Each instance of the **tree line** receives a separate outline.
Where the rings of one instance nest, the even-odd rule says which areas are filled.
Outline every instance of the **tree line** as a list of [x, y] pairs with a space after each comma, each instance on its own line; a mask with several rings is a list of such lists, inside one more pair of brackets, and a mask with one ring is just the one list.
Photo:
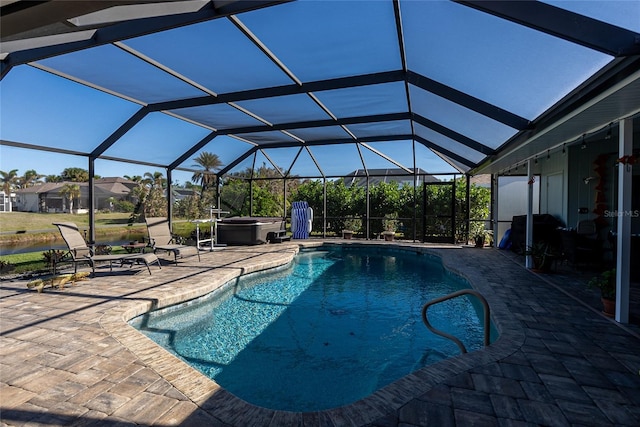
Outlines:
[[[173, 186], [174, 197], [173, 212], [175, 217], [187, 219], [208, 218], [212, 207], [217, 207], [219, 195], [221, 209], [229, 212], [229, 216], [289, 217], [292, 201], [306, 201], [315, 211], [313, 229], [322, 231], [326, 220], [328, 232], [338, 234], [346, 227], [363, 235], [368, 230], [371, 237], [391, 226], [407, 237], [413, 237], [414, 229], [419, 237], [424, 233], [438, 234], [453, 227], [456, 239], [462, 241], [467, 233], [473, 235], [485, 227], [482, 222], [466, 223], [466, 181], [463, 176], [455, 180], [455, 196], [451, 194], [453, 186], [436, 185], [416, 190], [410, 185], [393, 182], [381, 182], [369, 187], [369, 217], [367, 218], [367, 196], [365, 187], [347, 184], [344, 179], [322, 181], [289, 177], [285, 180], [278, 170], [264, 165], [225, 175], [219, 194], [217, 187], [217, 172], [223, 165], [216, 154], [203, 152], [193, 159], [194, 166], [199, 168], [181, 188], [192, 190], [190, 195], [177, 197], [179, 188]], [[161, 172], [148, 172], [141, 176], [123, 176], [136, 184], [127, 197], [112, 202], [113, 210], [130, 212], [130, 222], [140, 222], [147, 216], [167, 216], [167, 180]], [[71, 203], [80, 197], [80, 188], [72, 183], [88, 181], [88, 171], [80, 168], [67, 168], [58, 176], [42, 176], [31, 170], [19, 177], [15, 169], [9, 172], [0, 171], [3, 188], [7, 194], [11, 189], [24, 188], [42, 182], [56, 182], [69, 181], [61, 191]], [[489, 215], [490, 189], [473, 185], [469, 189], [470, 200], [469, 217], [473, 219], [486, 219]], [[425, 205], [432, 211], [450, 211], [452, 200], [455, 206], [455, 227], [446, 216], [432, 216], [427, 223], [422, 220]], [[323, 218], [325, 202], [325, 186], [327, 218]]]
[[[18, 170], [14, 169], [7, 172], [0, 170], [0, 180], [3, 191], [7, 194], [18, 189], [22, 189], [27, 188], [44, 183], [54, 182], [86, 182], [90, 179], [88, 170], [74, 167], [64, 169], [59, 175], [52, 174], [48, 175], [39, 174], [36, 170], [32, 169], [25, 171], [23, 175], [18, 175]], [[100, 178], [98, 175], [96, 178]]]

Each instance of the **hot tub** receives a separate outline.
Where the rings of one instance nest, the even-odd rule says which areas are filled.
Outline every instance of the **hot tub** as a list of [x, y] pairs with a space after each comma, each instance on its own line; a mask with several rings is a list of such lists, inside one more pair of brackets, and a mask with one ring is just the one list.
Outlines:
[[217, 242], [222, 244], [233, 245], [254, 245], [267, 243], [271, 237], [279, 235], [281, 231], [285, 230], [285, 223], [282, 218], [266, 217], [232, 217], [219, 220], [217, 224], [217, 234], [218, 232]]

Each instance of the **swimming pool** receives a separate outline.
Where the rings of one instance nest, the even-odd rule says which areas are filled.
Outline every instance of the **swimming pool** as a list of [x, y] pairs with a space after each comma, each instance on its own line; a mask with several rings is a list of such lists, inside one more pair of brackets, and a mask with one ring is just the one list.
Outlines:
[[[301, 252], [288, 268], [244, 277], [207, 298], [149, 314], [133, 320], [132, 324], [161, 345], [212, 378], [227, 390], [250, 403], [268, 408], [295, 411], [316, 411], [349, 404], [422, 367], [459, 353], [456, 345], [427, 331], [420, 318], [421, 306], [428, 300], [468, 286], [466, 282], [445, 270], [437, 258], [398, 250], [336, 247]], [[467, 348], [473, 350], [482, 347], [482, 326], [475, 308], [467, 298], [460, 298], [430, 308], [429, 315], [434, 325], [461, 338]]]

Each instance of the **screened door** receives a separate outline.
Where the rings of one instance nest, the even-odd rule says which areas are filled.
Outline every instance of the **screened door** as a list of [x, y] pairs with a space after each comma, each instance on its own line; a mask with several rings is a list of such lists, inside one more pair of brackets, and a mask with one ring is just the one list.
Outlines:
[[455, 243], [455, 180], [449, 182], [423, 183], [423, 240], [425, 242], [448, 243]]

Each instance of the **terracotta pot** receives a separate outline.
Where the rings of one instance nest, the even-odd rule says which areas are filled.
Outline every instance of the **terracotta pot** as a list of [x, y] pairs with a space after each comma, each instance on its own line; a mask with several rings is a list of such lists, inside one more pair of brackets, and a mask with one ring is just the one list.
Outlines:
[[353, 231], [351, 231], [343, 230], [343, 238], [346, 239], [352, 239], [353, 233]]
[[608, 299], [602, 298], [601, 299], [603, 306], [603, 314], [608, 317], [614, 317], [615, 315], [616, 306], [616, 302], [617, 301]]
[[383, 234], [385, 242], [386, 241], [393, 241], [395, 233], [391, 232], [384, 232]]

